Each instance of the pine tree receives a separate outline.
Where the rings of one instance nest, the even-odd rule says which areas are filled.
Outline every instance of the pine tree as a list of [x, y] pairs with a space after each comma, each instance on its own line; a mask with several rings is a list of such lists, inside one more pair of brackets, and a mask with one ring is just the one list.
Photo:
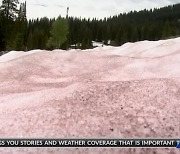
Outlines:
[[26, 12], [26, 3], [22, 3], [21, 2], [20, 7], [18, 14], [18, 17], [16, 21], [15, 22], [15, 30], [16, 36], [14, 40], [14, 49], [17, 50], [25, 50], [25, 45], [26, 31], [27, 27]]
[[19, 2], [17, 1], [19, 0], [3, 0], [0, 9], [1, 14], [2, 18], [3, 25], [2, 29], [3, 28], [4, 43], [5, 45], [4, 50], [12, 50], [14, 45], [13, 46], [14, 42], [14, 37], [16, 36], [15, 29], [15, 19], [16, 21], [18, 11], [17, 6]]
[[165, 39], [170, 37], [172, 32], [171, 27], [169, 22], [168, 20], [165, 24], [164, 28], [163, 29], [162, 35], [162, 39]]
[[133, 29], [132, 27], [131, 36], [131, 42], [135, 42], [138, 41], [138, 32], [136, 27], [134, 27]]
[[4, 29], [5, 25], [4, 24], [2, 15], [0, 13], [0, 56], [2, 54], [1, 51], [5, 50], [5, 34]]
[[19, 3], [19, 1], [17, 0], [4, 0], [2, 1], [1, 10], [2, 14], [8, 19], [12, 19], [15, 20], [17, 16], [18, 12], [17, 6]]
[[27, 46], [28, 50], [32, 50], [33, 48], [33, 34], [31, 30], [30, 32], [27, 39]]

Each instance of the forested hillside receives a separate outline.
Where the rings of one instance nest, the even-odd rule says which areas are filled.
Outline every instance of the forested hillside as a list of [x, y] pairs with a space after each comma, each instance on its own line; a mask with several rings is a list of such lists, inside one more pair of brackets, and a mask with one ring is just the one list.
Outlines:
[[0, 51], [3, 50], [24, 50], [26, 47], [27, 32], [28, 24], [26, 17], [26, 2], [24, 3], [19, 4], [18, 0], [3, 0], [2, 3], [2, 5], [0, 7]]
[[[117, 15], [112, 17], [106, 18], [99, 20], [95, 18], [91, 20], [89, 19], [83, 19], [72, 17], [66, 17], [68, 24], [68, 29], [67, 38], [66, 42], [62, 44], [60, 48], [68, 49], [71, 45], [75, 45], [76, 48], [81, 48], [83, 49], [92, 47], [92, 40], [102, 42], [116, 46], [122, 45], [124, 43], [129, 42], [133, 42], [143, 40], [155, 40], [171, 38], [180, 36], [180, 3], [175, 5], [169, 6], [157, 9], [149, 10], [135, 11], [127, 13]], [[8, 0], [3, 0], [1, 8], [0, 25], [0, 51], [9, 50], [21, 50], [44, 49], [54, 49], [48, 46], [48, 41], [50, 37], [50, 32], [52, 27], [52, 23], [56, 20], [54, 19], [49, 19], [45, 17], [40, 19], [27, 20], [26, 15], [26, 3], [22, 3], [19, 8], [14, 6], [17, 6], [18, 2], [17, 0], [12, 1], [15, 5], [11, 8], [6, 9]]]

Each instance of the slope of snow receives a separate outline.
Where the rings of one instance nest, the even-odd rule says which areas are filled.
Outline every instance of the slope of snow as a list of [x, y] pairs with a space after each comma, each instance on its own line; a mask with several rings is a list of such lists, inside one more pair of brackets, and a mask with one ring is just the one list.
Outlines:
[[[180, 108], [179, 104], [180, 100], [180, 38], [175, 39], [155, 41], [145, 41], [133, 43], [127, 43], [120, 47], [115, 47], [107, 46], [83, 51], [81, 50], [72, 50], [68, 51], [56, 50], [50, 52], [37, 50], [26, 52], [17, 52], [13, 51], [0, 57], [0, 124], [0, 134], [1, 138], [23, 137], [28, 138], [38, 137], [42, 138], [46, 137], [51, 138], [94, 138], [98, 137], [103, 138], [164, 138], [177, 138], [180, 134], [180, 123], [179, 119], [180, 115]], [[177, 149], [55, 149], [24, 149], [16, 149], [12, 152], [12, 149], [0, 149], [0, 153], [83, 153], [124, 153], [128, 154], [133, 153], [178, 153]]]
[[172, 54], [178, 52], [179, 52], [180, 44], [180, 38], [176, 38], [176, 39], [165, 40], [155, 41], [144, 41], [133, 43], [127, 43], [121, 46], [122, 47], [113, 48], [111, 52], [111, 54], [120, 55], [120, 56], [137, 57], [150, 57], [148, 58], [159, 57], [164, 56], [168, 54]]
[[28, 52], [18, 51], [12, 51], [5, 54], [1, 56], [0, 57], [0, 62], [7, 62], [21, 57], [30, 55], [31, 54], [39, 52], [43, 52], [40, 50], [33, 50]]

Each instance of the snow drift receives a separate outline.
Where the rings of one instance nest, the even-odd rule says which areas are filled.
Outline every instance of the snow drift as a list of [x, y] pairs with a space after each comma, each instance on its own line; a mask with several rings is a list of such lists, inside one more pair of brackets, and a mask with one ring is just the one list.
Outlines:
[[[180, 70], [180, 38], [157, 41], [145, 41], [133, 43], [127, 43], [120, 47], [116, 47], [106, 46], [84, 51], [74, 50], [59, 52], [61, 50], [47, 51], [36, 50], [28, 52], [10, 52], [0, 57], [0, 124], [0, 137], [10, 138], [14, 137], [33, 138], [31, 137], [66, 138], [94, 138], [98, 137], [105, 138], [145, 138], [149, 137], [170, 138], [176, 138], [180, 137]], [[155, 153], [179, 153], [174, 149], [75, 149], [15, 149], [13, 153], [99, 153]], [[12, 149], [0, 149], [4, 153], [12, 153]]]

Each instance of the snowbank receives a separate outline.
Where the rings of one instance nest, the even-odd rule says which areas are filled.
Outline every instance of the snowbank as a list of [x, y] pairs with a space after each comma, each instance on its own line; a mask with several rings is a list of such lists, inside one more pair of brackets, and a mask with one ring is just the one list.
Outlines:
[[[58, 138], [94, 138], [98, 137], [105, 138], [151, 138], [156, 137], [177, 138], [180, 134], [180, 123], [179, 119], [180, 115], [180, 108], [179, 104], [180, 100], [180, 38], [157, 41], [145, 41], [133, 43], [127, 43], [120, 47], [116, 47], [106, 46], [84, 51], [78, 50], [72, 50], [65, 52], [61, 50], [56, 50], [51, 52], [36, 50], [28, 52], [17, 52], [13, 51], [0, 57], [0, 124], [0, 136], [3, 138], [21, 137], [28, 138], [39, 137]], [[68, 149], [16, 149], [14, 153], [74, 153], [74, 150]], [[132, 153], [132, 149], [76, 149], [75, 153]], [[133, 153], [179, 153], [174, 149], [133, 149]], [[0, 153], [12, 153], [12, 149], [1, 149]]]
[[43, 52], [40, 50], [34, 50], [26, 52], [20, 51], [12, 51], [5, 54], [1, 56], [0, 57], [0, 62], [7, 62], [21, 57], [31, 55], [29, 54], [33, 54], [39, 52]]
[[165, 56], [169, 54], [173, 54], [177, 52], [179, 52], [180, 46], [180, 38], [176, 38], [176, 39], [163, 40], [157, 41], [144, 41], [133, 43], [127, 43], [119, 47], [112, 49], [111, 54], [120, 55], [120, 56], [135, 57], [141, 57], [145, 58], [146, 57], [150, 58], [157, 57]]

